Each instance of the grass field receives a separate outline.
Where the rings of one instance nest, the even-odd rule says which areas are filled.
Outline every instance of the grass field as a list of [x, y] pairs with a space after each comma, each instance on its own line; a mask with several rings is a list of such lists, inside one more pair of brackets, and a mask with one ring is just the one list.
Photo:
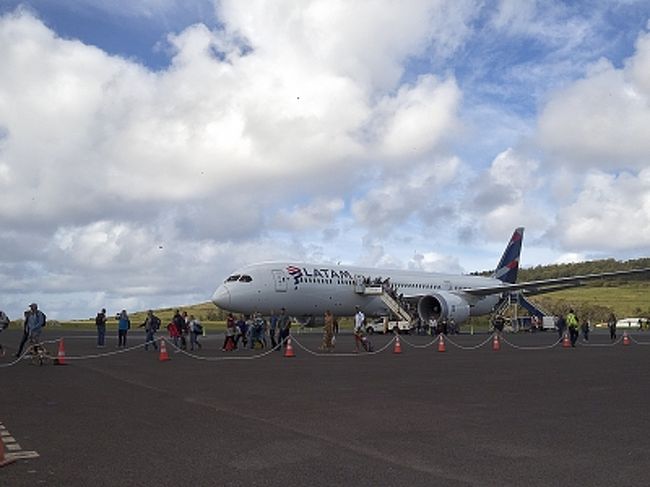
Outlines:
[[538, 302], [543, 306], [548, 302], [556, 303], [563, 302], [570, 306], [579, 308], [587, 306], [611, 308], [618, 318], [629, 317], [650, 317], [650, 283], [644, 282], [632, 282], [616, 286], [588, 286], [546, 294], [532, 300]]

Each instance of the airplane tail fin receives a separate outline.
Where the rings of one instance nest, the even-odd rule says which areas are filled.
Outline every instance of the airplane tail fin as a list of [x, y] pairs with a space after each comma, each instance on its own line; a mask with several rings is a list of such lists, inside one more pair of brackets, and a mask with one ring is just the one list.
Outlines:
[[505, 283], [509, 283], [513, 284], [516, 282], [519, 265], [519, 261], [523, 237], [524, 230], [523, 226], [515, 229], [511, 238], [492, 276], [493, 277], [500, 280]]

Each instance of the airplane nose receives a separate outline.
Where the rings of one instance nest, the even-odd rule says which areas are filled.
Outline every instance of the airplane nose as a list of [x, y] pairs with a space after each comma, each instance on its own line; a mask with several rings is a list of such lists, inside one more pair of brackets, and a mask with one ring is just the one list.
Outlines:
[[217, 288], [212, 298], [212, 302], [217, 306], [221, 308], [226, 309], [230, 306], [231, 298], [229, 290], [227, 289], [225, 285], [222, 285]]

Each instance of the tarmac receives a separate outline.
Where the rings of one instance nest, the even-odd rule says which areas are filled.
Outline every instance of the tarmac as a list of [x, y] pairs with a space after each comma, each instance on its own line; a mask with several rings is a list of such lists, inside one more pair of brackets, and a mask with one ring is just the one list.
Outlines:
[[[393, 336], [373, 336], [376, 354], [354, 353], [352, 335], [338, 335], [336, 353], [315, 356], [321, 339], [318, 333], [295, 334], [293, 345], [296, 356], [289, 359], [279, 352], [251, 351], [221, 352], [222, 336], [206, 337], [196, 359], [167, 347], [171, 361], [160, 362], [158, 352], [139, 348], [116, 354], [116, 337], [110, 336], [105, 349], [96, 349], [93, 333], [46, 328], [44, 341], [64, 337], [67, 366], [33, 366], [27, 359], [10, 366], [20, 336], [16, 329], [0, 333], [0, 340], [8, 352], [0, 361], [0, 420], [3, 438], [9, 435], [22, 452], [35, 452], [39, 457], [19, 460], [0, 469], [0, 486], [12, 487], [40, 485], [53, 486], [266, 486], [307, 485], [503, 486], [648, 485], [649, 387], [650, 332], [633, 332], [631, 345], [611, 344], [606, 334], [592, 334], [590, 347], [580, 342], [574, 350], [560, 347], [555, 332], [505, 335], [499, 351], [493, 351], [489, 335], [450, 335], [444, 354], [428, 336], [401, 336], [402, 354], [394, 354]], [[131, 331], [128, 346], [141, 345], [145, 335]], [[57, 344], [49, 344], [50, 353], [57, 351]]]

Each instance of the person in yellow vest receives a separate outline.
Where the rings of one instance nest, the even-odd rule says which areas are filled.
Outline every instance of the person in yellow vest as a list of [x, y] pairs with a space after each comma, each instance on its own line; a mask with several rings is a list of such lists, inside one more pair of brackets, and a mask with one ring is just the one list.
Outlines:
[[571, 346], [575, 347], [576, 342], [579, 335], [579, 326], [578, 319], [574, 312], [571, 308], [568, 314], [567, 314], [565, 319], [567, 324], [570, 336]]

